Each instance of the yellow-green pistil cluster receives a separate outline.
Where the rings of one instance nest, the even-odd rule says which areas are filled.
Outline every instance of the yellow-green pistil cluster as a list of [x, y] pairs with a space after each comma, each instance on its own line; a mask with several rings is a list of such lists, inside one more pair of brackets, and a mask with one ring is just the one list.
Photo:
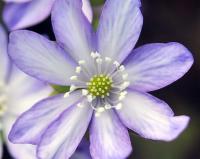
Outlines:
[[111, 89], [112, 85], [112, 79], [109, 77], [105, 75], [101, 74], [102, 75], [96, 75], [91, 78], [88, 84], [88, 92], [94, 97], [99, 97], [104, 98], [105, 96], [109, 96], [109, 93]]

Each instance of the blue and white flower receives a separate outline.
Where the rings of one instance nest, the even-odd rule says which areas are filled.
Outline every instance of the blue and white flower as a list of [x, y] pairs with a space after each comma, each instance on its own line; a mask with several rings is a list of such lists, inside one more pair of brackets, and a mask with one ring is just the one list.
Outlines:
[[172, 83], [180, 78], [189, 70], [193, 63], [193, 58], [189, 50], [182, 45], [176, 42], [168, 43], [154, 43], [145, 45], [133, 50], [140, 34], [143, 22], [143, 18], [140, 9], [140, 2], [137, 0], [106, 0], [100, 19], [99, 25], [96, 33], [94, 32], [90, 23], [83, 13], [81, 0], [57, 0], [52, 10], [52, 23], [57, 42], [50, 41], [44, 37], [36, 33], [25, 30], [15, 31], [10, 34], [9, 53], [11, 57], [18, 67], [26, 73], [43, 81], [62, 86], [66, 86], [70, 85], [70, 92], [58, 95], [42, 100], [22, 115], [15, 123], [9, 136], [10, 140], [15, 143], [28, 143], [37, 145], [37, 156], [41, 159], [65, 159], [70, 157], [76, 149], [89, 126], [90, 136], [90, 150], [92, 158], [97, 159], [124, 159], [130, 154], [132, 148], [127, 128], [131, 129], [141, 136], [148, 139], [168, 141], [174, 140], [186, 127], [190, 118], [184, 115], [176, 117], [170, 107], [164, 102], [149, 94], [149, 92], [160, 89]]

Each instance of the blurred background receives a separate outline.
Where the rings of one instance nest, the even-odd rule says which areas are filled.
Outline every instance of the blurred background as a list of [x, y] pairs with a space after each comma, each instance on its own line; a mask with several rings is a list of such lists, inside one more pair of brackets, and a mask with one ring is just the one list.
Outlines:
[[[168, 103], [178, 116], [184, 114], [191, 116], [191, 121], [189, 126], [183, 134], [176, 140], [170, 143], [146, 140], [139, 137], [130, 131], [133, 148], [133, 154], [128, 158], [133, 159], [200, 159], [200, 87], [200, 0], [142, 0], [142, 10], [144, 18], [144, 23], [142, 32], [139, 40], [136, 46], [140, 46], [147, 43], [160, 42], [170, 42], [175, 41], [184, 44], [192, 52], [195, 59], [195, 63], [192, 68], [183, 78], [171, 85], [161, 90], [151, 93]], [[28, 29], [39, 33], [48, 35], [54, 41], [54, 36], [52, 32], [50, 17], [47, 20], [34, 27], [28, 28]], [[96, 27], [98, 23], [98, 19], [104, 0], [91, 0], [95, 14], [94, 27]], [[11, 159], [5, 147], [4, 155], [4, 159]], [[3, 6], [3, 2], [0, 2], [0, 11], [2, 11]]]

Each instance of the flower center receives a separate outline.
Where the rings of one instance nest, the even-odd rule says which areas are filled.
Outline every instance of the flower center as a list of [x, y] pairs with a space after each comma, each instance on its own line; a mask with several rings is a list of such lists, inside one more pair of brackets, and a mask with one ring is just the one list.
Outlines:
[[70, 77], [71, 82], [70, 91], [65, 93], [64, 96], [66, 99], [74, 90], [81, 90], [83, 96], [87, 97], [87, 104], [83, 102], [77, 104], [77, 106], [81, 108], [85, 106], [85, 105], [90, 105], [95, 112], [95, 116], [99, 116], [103, 112], [109, 109], [116, 109], [118, 110], [122, 108], [122, 101], [126, 97], [127, 93], [126, 89], [130, 83], [128, 79], [128, 74], [125, 69], [124, 65], [123, 65], [109, 57], [103, 57], [97, 52], [91, 52], [91, 60], [86, 61], [82, 60], [78, 61], [78, 65], [75, 69], [75, 74]]
[[112, 79], [109, 77], [103, 74], [99, 74], [101, 75], [96, 75], [91, 78], [88, 84], [88, 92], [94, 97], [99, 97], [104, 98], [105, 96], [109, 96], [109, 93], [111, 89], [112, 85]]

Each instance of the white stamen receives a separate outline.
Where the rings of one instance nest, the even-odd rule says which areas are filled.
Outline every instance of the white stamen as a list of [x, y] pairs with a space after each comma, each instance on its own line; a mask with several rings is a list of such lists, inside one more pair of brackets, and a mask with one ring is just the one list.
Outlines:
[[64, 94], [64, 98], [65, 98], [69, 97], [70, 93], [71, 92], [67, 92]]
[[101, 57], [101, 55], [97, 52], [95, 53], [96, 57]]
[[119, 62], [115, 61], [114, 62], [113, 64], [117, 67], [121, 66], [120, 65]]
[[117, 104], [115, 108], [116, 110], [120, 110], [122, 107], [122, 103], [118, 103], [120, 104]]
[[89, 92], [87, 91], [89, 90], [83, 89], [82, 90], [82, 95], [84, 96], [88, 95]]
[[78, 79], [78, 77], [76, 76], [72, 76], [71, 75], [70, 80], [74, 80], [73, 81]]
[[85, 64], [85, 61], [84, 60], [80, 60], [79, 62], [78, 60], [79, 65], [81, 65]]
[[100, 64], [102, 63], [102, 59], [101, 58], [97, 58], [96, 61], [99, 65]]
[[96, 111], [97, 113], [101, 113], [105, 111], [105, 108], [104, 107], [100, 107], [96, 109]]
[[108, 104], [106, 104], [105, 106], [105, 110], [106, 108], [107, 110], [112, 108], [112, 106]]
[[94, 52], [90, 52], [92, 53], [90, 54], [92, 58], [95, 58], [96, 56]]
[[105, 57], [105, 61], [107, 62], [111, 62], [113, 60], [111, 58], [107, 57]]
[[130, 82], [129, 81], [125, 81], [122, 85], [121, 88], [122, 86], [122, 90], [123, 89], [127, 88], [130, 84]]
[[124, 71], [125, 69], [125, 68], [122, 64], [119, 68], [120, 71]]
[[76, 67], [76, 73], [78, 73], [78, 75], [81, 71], [82, 70], [80, 66]]
[[92, 102], [93, 100], [93, 99], [92, 95], [88, 95], [87, 98], [88, 102]]
[[127, 92], [125, 91], [123, 92], [121, 92], [119, 98], [120, 101], [124, 99], [126, 96]]
[[71, 93], [73, 91], [78, 88], [74, 85], [71, 85], [70, 90]]

